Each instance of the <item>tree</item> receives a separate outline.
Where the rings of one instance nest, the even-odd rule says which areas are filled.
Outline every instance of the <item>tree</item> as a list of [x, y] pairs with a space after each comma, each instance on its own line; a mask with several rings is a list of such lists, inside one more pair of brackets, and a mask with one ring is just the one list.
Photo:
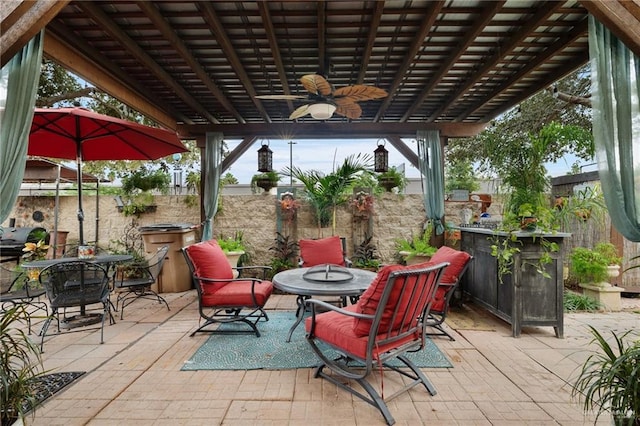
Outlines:
[[[519, 144], [528, 143], [529, 136], [537, 134], [548, 124], [554, 122], [560, 125], [570, 125], [574, 129], [581, 128], [583, 133], [591, 133], [591, 109], [586, 101], [590, 95], [590, 76], [588, 67], [583, 67], [559, 82], [549, 90], [541, 91], [490, 123], [487, 129], [474, 138], [452, 139], [447, 146], [446, 156], [448, 161], [454, 162], [463, 160], [479, 165], [479, 172], [490, 172], [485, 159], [496, 144], [501, 147], [515, 144], [510, 149], [517, 149]], [[594, 154], [593, 139], [581, 137], [575, 141], [564, 137], [551, 143], [549, 147], [548, 161], [555, 161], [570, 153], [585, 161], [592, 161]], [[496, 141], [493, 148], [488, 148], [485, 143], [490, 139]]]

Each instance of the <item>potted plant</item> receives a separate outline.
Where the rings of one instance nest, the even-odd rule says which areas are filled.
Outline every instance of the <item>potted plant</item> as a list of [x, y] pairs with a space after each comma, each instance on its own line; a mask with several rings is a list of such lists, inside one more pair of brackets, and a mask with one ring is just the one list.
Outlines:
[[167, 171], [163, 169], [151, 170], [145, 167], [143, 167], [130, 173], [122, 178], [121, 197], [116, 199], [119, 210], [123, 212], [125, 216], [138, 216], [143, 213], [155, 210], [153, 191], [156, 190], [164, 194], [168, 194], [171, 180]]
[[428, 224], [423, 233], [417, 236], [412, 234], [410, 238], [400, 239], [396, 239], [396, 249], [399, 255], [403, 257], [405, 262], [409, 265], [428, 261], [437, 250], [437, 248], [431, 245], [430, 242], [433, 228], [432, 224]]
[[593, 327], [589, 326], [594, 338], [593, 342], [598, 346], [599, 351], [590, 355], [582, 366], [577, 379], [572, 388], [572, 396], [584, 400], [584, 412], [591, 412], [596, 409], [596, 421], [606, 411], [611, 412], [615, 426], [635, 426], [640, 425], [640, 338], [633, 339], [629, 331], [619, 336], [613, 330], [611, 333], [614, 340], [613, 346]]
[[270, 171], [253, 175], [251, 182], [251, 187], [253, 192], [256, 193], [258, 192], [258, 188], [262, 188], [265, 192], [269, 192], [273, 188], [278, 186], [278, 183], [281, 178], [280, 174], [275, 171]]
[[0, 371], [0, 405], [1, 425], [11, 424], [23, 418], [28, 411], [35, 407], [37, 401], [33, 384], [36, 379], [44, 374], [39, 349], [23, 331], [20, 324], [28, 324], [28, 314], [24, 305], [15, 305], [3, 312], [0, 318], [0, 362], [2, 367]]
[[[225, 254], [232, 268], [236, 268], [242, 264], [242, 257], [246, 255], [246, 247], [243, 241], [243, 233], [238, 231], [237, 231], [233, 237], [225, 237], [221, 235], [217, 240], [219, 245]], [[234, 270], [234, 278], [238, 276], [237, 270]]]
[[370, 270], [373, 271], [377, 271], [381, 264], [375, 244], [372, 241], [372, 235], [365, 234], [365, 239], [357, 246], [352, 258], [353, 266], [357, 268]]
[[272, 276], [279, 272], [297, 267], [298, 249], [298, 242], [291, 240], [289, 235], [284, 235], [279, 232], [276, 232], [276, 237], [273, 245], [268, 249], [273, 253], [273, 257], [270, 263]]
[[304, 171], [296, 167], [287, 169], [285, 173], [300, 181], [304, 185], [303, 195], [307, 202], [312, 206], [315, 218], [317, 222], [320, 235], [320, 229], [332, 224], [332, 234], [335, 234], [337, 207], [349, 201], [349, 190], [359, 177], [367, 172], [371, 157], [367, 155], [349, 155], [343, 162], [341, 166], [331, 173], [326, 175], [316, 170]]
[[404, 175], [394, 167], [390, 167], [387, 172], [384, 172], [377, 175], [378, 184], [382, 187], [388, 192], [390, 192], [396, 187], [398, 192], [402, 192], [406, 185], [406, 179]]
[[[605, 284], [609, 277], [613, 276], [617, 276], [621, 262], [621, 257], [618, 256], [616, 248], [612, 243], [606, 242], [602, 242], [595, 245], [594, 249], [590, 249], [583, 247], [576, 247], [572, 252], [570, 257], [571, 263], [570, 273], [581, 283], [589, 283], [601, 285]], [[610, 268], [614, 271], [610, 273]]]

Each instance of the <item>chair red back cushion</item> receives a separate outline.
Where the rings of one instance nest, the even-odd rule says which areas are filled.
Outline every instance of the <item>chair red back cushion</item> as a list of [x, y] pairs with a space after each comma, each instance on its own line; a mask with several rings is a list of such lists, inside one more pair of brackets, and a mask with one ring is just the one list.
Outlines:
[[[215, 240], [209, 240], [188, 246], [186, 249], [188, 255], [194, 267], [195, 275], [200, 277], [216, 279], [233, 279], [233, 271], [223, 251]], [[201, 283], [202, 292], [203, 296], [214, 293], [222, 287], [229, 283], [227, 282], [218, 282], [214, 283]]]
[[434, 264], [445, 262], [450, 263], [443, 272], [440, 282], [454, 284], [458, 279], [460, 274], [471, 257], [468, 253], [445, 246], [441, 246], [431, 258], [430, 262]]
[[[395, 271], [413, 269], [418, 269], [434, 265], [433, 261], [409, 266], [395, 265], [389, 265], [384, 267], [380, 270], [372, 283], [362, 295], [356, 304], [357, 312], [372, 315], [376, 312], [390, 274]], [[392, 327], [397, 324], [392, 324], [393, 311], [398, 303], [405, 309], [398, 312], [395, 321], [400, 322], [404, 316], [404, 312], [413, 304], [420, 301], [398, 300], [403, 290], [400, 285], [394, 285], [394, 289], [391, 293], [382, 316], [378, 332], [379, 334], [386, 332]], [[354, 319], [354, 331], [357, 336], [368, 336], [373, 321], [367, 319]], [[409, 277], [409, 285], [413, 285], [417, 278], [415, 277]], [[405, 297], [409, 297], [411, 292], [405, 292]], [[396, 281], [404, 280], [403, 276]]]
[[309, 267], [321, 264], [334, 264], [342, 266], [345, 266], [344, 257], [341, 240], [339, 236], [334, 236], [315, 240], [309, 239], [301, 239], [299, 242], [300, 255], [303, 261], [303, 267]]

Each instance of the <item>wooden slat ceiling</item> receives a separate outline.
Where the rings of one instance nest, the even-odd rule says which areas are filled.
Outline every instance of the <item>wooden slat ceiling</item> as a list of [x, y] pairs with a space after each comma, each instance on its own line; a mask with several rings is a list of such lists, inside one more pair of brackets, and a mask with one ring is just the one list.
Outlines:
[[[321, 71], [335, 88], [357, 84], [375, 85], [389, 91], [388, 98], [360, 103], [363, 117], [353, 121], [334, 114], [328, 122], [337, 124], [364, 123], [383, 125], [438, 123], [460, 123], [459, 134], [467, 122], [473, 130], [586, 63], [588, 59], [587, 12], [579, 1], [535, 1], [519, 0], [497, 1], [467, 0], [428, 1], [420, 0], [392, 1], [112, 1], [71, 1], [48, 23], [45, 54], [160, 123], [193, 134], [202, 133], [196, 129], [214, 129], [218, 125], [240, 134], [242, 126], [290, 123], [289, 115], [301, 101], [261, 100], [254, 96], [269, 94], [307, 94], [299, 81], [300, 76]], [[315, 121], [308, 116], [297, 120], [301, 123]]]

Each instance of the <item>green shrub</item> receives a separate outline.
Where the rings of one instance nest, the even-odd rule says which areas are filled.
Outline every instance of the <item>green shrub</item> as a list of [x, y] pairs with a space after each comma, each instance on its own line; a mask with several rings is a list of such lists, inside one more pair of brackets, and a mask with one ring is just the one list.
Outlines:
[[599, 302], [592, 298], [586, 295], [576, 293], [569, 291], [565, 291], [563, 303], [564, 307], [564, 311], [568, 312], [579, 311], [597, 311], [601, 306]]

